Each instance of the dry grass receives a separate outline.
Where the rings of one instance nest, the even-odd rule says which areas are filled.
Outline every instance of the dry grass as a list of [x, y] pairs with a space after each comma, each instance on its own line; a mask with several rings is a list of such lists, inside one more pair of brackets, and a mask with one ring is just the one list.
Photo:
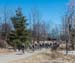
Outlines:
[[57, 52], [52, 52], [48, 51], [46, 52], [40, 53], [32, 56], [28, 58], [15, 61], [12, 63], [75, 63], [75, 59], [74, 61], [75, 57], [75, 56], [69, 55], [67, 55], [61, 54]]
[[13, 51], [15, 50], [10, 51], [12, 50], [5, 49], [3, 48], [1, 49], [0, 47], [0, 54], [7, 54], [15, 52]]

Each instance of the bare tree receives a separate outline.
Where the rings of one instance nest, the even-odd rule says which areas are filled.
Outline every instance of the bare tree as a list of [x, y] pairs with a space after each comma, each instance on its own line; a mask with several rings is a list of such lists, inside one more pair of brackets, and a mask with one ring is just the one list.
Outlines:
[[47, 40], [48, 36], [48, 30], [49, 30], [47, 26], [46, 22], [43, 21], [41, 17], [40, 13], [38, 9], [34, 8], [33, 10], [32, 8], [31, 17], [30, 16], [31, 20], [30, 20], [32, 23], [31, 27], [32, 25], [31, 30], [32, 28], [32, 36], [33, 40], [32, 38], [33, 42], [33, 44], [36, 40], [39, 45], [41, 40], [42, 41], [43, 41]]
[[[32, 28], [33, 32], [32, 35], [33, 37], [33, 42], [35, 42], [36, 38], [38, 43], [39, 43], [39, 25], [41, 20], [39, 11], [35, 8], [33, 9], [32, 10], [31, 16], [32, 20], [33, 24], [32, 23], [33, 29]], [[36, 24], [37, 28], [35, 26]], [[36, 37], [37, 34], [37, 38]], [[37, 33], [36, 32], [37, 30]]]
[[[3, 18], [2, 16], [3, 21], [2, 19], [3, 23], [1, 25], [1, 37], [4, 37], [4, 40], [7, 40], [8, 36], [8, 34], [12, 28], [12, 25], [10, 20], [11, 18], [12, 13], [11, 15], [10, 10], [12, 9], [10, 9], [5, 6], [3, 6]], [[11, 10], [11, 12], [12, 12], [12, 11]]]
[[63, 33], [65, 34], [66, 38], [66, 54], [69, 52], [67, 52], [69, 48], [69, 44], [71, 44], [72, 49], [74, 49], [74, 44], [72, 40], [72, 33], [71, 35], [72, 30], [72, 26], [74, 22], [73, 18], [74, 14], [74, 8], [75, 10], [74, 5], [74, 1], [72, 0], [71, 1], [69, 4], [69, 7], [67, 12], [63, 19]]

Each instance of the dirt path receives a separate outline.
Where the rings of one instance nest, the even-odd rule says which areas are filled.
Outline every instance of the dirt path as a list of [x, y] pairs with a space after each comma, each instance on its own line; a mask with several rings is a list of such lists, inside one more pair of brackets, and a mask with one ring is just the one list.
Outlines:
[[33, 55], [27, 58], [25, 58], [12, 62], [13, 63], [75, 63], [75, 56], [73, 55], [67, 55], [60, 53], [56, 51], [54, 51], [46, 50], [46, 51]]
[[26, 58], [35, 54], [46, 51], [46, 49], [41, 49], [43, 50], [38, 50], [34, 52], [30, 53], [31, 52], [25, 52], [25, 54], [16, 55], [17, 53], [10, 54], [6, 55], [2, 55], [1, 53], [0, 58], [0, 63], [10, 63], [12, 61], [18, 60], [24, 58]]

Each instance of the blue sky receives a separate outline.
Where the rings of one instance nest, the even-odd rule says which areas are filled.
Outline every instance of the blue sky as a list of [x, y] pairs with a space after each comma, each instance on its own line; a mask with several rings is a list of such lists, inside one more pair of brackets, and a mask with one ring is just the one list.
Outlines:
[[11, 9], [13, 11], [10, 11], [11, 15], [15, 8], [16, 9], [19, 5], [21, 7], [24, 15], [27, 16], [28, 16], [31, 11], [31, 10], [33, 7], [37, 7], [39, 10], [41, 14], [42, 18], [45, 22], [50, 23], [52, 22], [54, 26], [56, 24], [61, 24], [62, 17], [63, 17], [66, 11], [67, 5], [67, 3], [70, 1], [68, 0], [0, 0], [0, 11], [1, 9], [0, 14], [1, 12], [0, 17], [2, 14], [2, 12], [3, 6], [7, 6], [6, 7]]

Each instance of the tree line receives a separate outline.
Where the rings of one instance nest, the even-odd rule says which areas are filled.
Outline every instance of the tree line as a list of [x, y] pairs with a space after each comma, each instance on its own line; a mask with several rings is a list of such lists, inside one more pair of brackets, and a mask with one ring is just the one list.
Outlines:
[[[26, 16], [23, 15], [21, 7], [20, 9], [19, 7], [16, 11], [14, 16], [10, 17], [9, 18], [11, 22], [10, 24], [7, 17], [7, 15], [8, 15], [6, 11], [4, 14], [4, 21], [1, 25], [0, 30], [0, 40], [4, 40], [5, 41], [10, 45], [16, 48], [18, 46], [22, 45], [23, 42], [27, 48], [29, 45], [30, 44], [35, 42], [36, 40], [39, 44], [39, 41], [43, 41], [47, 40], [48, 36], [48, 29], [46, 28], [48, 28], [45, 22], [42, 23], [41, 20], [40, 16], [38, 11], [34, 10], [32, 12], [29, 16], [31, 19], [30, 19], [28, 24], [27, 22], [28, 20]], [[32, 20], [33, 23], [31, 23]], [[8, 24], [7, 22], [8, 20]]]
[[[7, 43], [16, 48], [18, 46], [22, 44], [23, 42], [26, 46], [26, 47], [30, 46], [28, 45], [34, 43], [36, 40], [39, 45], [40, 41], [44, 41], [42, 42], [53, 39], [57, 40], [61, 40], [66, 41], [66, 50], [70, 49], [69, 48], [68, 42], [69, 43], [70, 43], [71, 50], [72, 49], [74, 50], [75, 32], [75, 8], [74, 4], [73, 4], [69, 6], [69, 8], [63, 17], [61, 26], [62, 28], [60, 30], [62, 31], [59, 31], [59, 28], [56, 26], [51, 30], [49, 29], [53, 26], [49, 26], [51, 25], [51, 23], [47, 24], [46, 21], [42, 20], [42, 16], [40, 15], [41, 13], [35, 8], [36, 9], [32, 9], [31, 13], [29, 14], [29, 18], [28, 20], [26, 15], [25, 17], [22, 12], [22, 9], [20, 8], [17, 9], [14, 16], [10, 17], [6, 15], [10, 14], [5, 11], [4, 12], [4, 20], [5, 22], [0, 25], [0, 41], [1, 39], [6, 41]], [[7, 24], [7, 20], [9, 23], [9, 18], [11, 22], [10, 25], [8, 22]], [[29, 22], [29, 23], [26, 22], [30, 21]], [[6, 8], [5, 9], [6, 11]]]

